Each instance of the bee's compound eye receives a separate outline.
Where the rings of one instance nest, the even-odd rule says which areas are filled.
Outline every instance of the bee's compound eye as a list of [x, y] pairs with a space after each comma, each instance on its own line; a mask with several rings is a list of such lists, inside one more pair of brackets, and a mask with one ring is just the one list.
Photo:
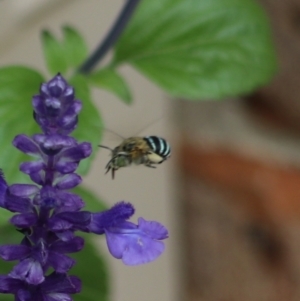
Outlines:
[[128, 143], [123, 146], [123, 150], [128, 152], [131, 151], [132, 151], [136, 144], [133, 142], [129, 143]]

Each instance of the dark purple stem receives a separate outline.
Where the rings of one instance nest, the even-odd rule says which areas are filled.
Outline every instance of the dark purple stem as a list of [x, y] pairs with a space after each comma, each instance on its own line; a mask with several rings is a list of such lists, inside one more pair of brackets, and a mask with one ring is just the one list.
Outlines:
[[116, 21], [112, 27], [110, 31], [105, 38], [87, 60], [79, 67], [78, 72], [81, 73], [87, 73], [91, 72], [93, 68], [98, 64], [108, 51], [115, 43], [125, 28], [133, 13], [135, 9], [141, 0], [128, 0], [124, 6]]
[[49, 156], [48, 161], [45, 177], [45, 185], [53, 186], [51, 185], [53, 185], [54, 175], [53, 167], [54, 163], [54, 158], [53, 156]]

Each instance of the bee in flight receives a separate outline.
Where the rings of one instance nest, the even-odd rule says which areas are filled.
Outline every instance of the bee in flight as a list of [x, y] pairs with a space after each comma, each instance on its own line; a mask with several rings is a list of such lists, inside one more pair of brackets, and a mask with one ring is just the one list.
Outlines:
[[154, 164], [159, 164], [169, 158], [171, 153], [171, 149], [169, 143], [164, 139], [160, 137], [154, 136], [148, 136], [146, 137], [131, 137], [126, 139], [119, 145], [113, 149], [103, 145], [99, 145], [99, 147], [105, 148], [111, 151], [111, 158], [106, 166], [106, 173], [108, 173], [111, 169], [112, 173], [112, 177], [114, 180], [115, 171], [122, 167], [130, 166], [133, 163], [138, 165], [142, 164], [148, 167], [155, 168]]

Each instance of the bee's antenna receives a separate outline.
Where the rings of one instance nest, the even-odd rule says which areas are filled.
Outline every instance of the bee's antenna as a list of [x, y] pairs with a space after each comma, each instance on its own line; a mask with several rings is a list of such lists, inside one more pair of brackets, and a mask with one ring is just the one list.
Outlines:
[[141, 133], [142, 133], [151, 126], [162, 119], [162, 116], [159, 117], [153, 120], [145, 126], [140, 130], [139, 131], [137, 134], [136, 132], [134, 136], [136, 136], [140, 134]]
[[120, 138], [123, 140], [125, 140], [125, 138], [121, 135], [114, 131], [110, 129], [105, 128], [105, 131], [111, 133]]
[[106, 146], [102, 145], [98, 145], [99, 147], [107, 149], [111, 151], [112, 153], [113, 151], [114, 150]]

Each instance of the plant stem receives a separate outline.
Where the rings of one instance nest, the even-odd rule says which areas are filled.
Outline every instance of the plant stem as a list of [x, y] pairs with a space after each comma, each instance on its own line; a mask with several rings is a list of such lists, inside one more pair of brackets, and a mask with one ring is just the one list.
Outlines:
[[133, 13], [135, 9], [141, 0], [127, 0], [121, 12], [115, 22], [110, 31], [104, 39], [99, 45], [96, 49], [79, 68], [78, 71], [80, 73], [87, 73], [91, 72], [93, 68], [98, 64], [108, 51], [115, 43], [125, 28]]

